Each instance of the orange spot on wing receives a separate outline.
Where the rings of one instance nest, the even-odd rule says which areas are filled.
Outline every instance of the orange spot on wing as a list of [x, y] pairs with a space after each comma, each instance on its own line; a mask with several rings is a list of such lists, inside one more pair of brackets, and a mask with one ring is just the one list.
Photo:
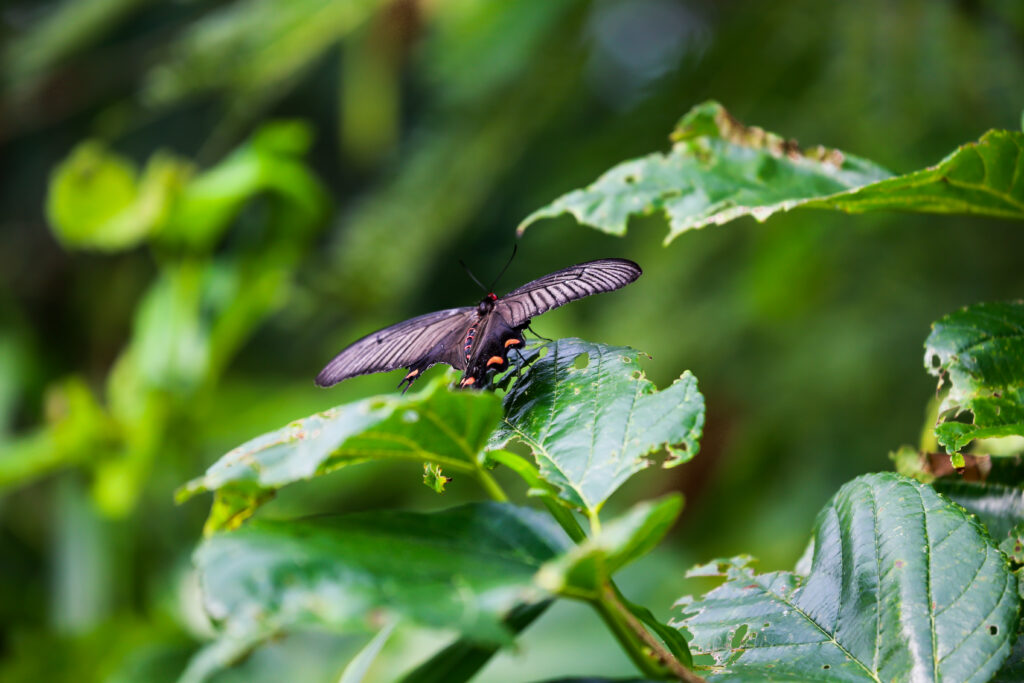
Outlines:
[[465, 378], [461, 381], [460, 386], [466, 386], [474, 384], [476, 380], [475, 379], [474, 377], [468, 377], [466, 378]]
[[512, 338], [507, 340], [504, 344], [504, 347], [507, 348], [510, 346], [519, 344], [522, 342], [518, 339], [516, 338]]
[[420, 370], [416, 369], [414, 369], [406, 375], [404, 379], [409, 379], [415, 377], [419, 374]]
[[486, 366], [489, 366], [496, 364], [500, 365], [504, 363], [504, 359], [500, 356], [493, 356], [488, 359]]

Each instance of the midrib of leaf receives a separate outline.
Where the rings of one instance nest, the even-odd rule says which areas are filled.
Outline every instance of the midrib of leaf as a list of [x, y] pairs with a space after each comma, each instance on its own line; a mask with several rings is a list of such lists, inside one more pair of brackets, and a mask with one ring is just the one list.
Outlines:
[[590, 505], [582, 491], [572, 484], [571, 480], [546, 448], [539, 442], [526, 434], [519, 428], [503, 417], [502, 420], [526, 445], [535, 450], [535, 458], [538, 453], [543, 456], [546, 462], [561, 475], [562, 479], [566, 482], [566, 486], [574, 491], [589, 509]]
[[927, 512], [923, 498], [918, 491], [918, 496], [922, 515], [924, 522], [926, 577], [926, 591], [928, 599], [928, 607], [931, 647], [931, 657], [933, 664], [933, 680], [938, 682], [938, 663], [935, 619], [936, 617], [932, 583], [932, 553], [933, 547], [929, 528]]
[[876, 634], [872, 665], [872, 670], [878, 671], [878, 661], [881, 651], [882, 596], [881, 585], [882, 572], [881, 559], [880, 537], [878, 525], [878, 505], [874, 489], [867, 487], [870, 496], [872, 507], [872, 525], [876, 564], [876, 575], [878, 579], [879, 587], [876, 591]]

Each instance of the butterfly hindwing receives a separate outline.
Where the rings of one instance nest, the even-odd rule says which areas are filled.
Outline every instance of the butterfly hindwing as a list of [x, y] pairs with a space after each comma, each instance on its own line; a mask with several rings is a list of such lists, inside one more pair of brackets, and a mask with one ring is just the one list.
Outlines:
[[460, 307], [422, 315], [365, 336], [344, 349], [321, 371], [315, 380], [319, 386], [326, 387], [355, 376], [404, 368], [410, 369], [409, 383], [425, 369], [436, 363], [446, 363], [462, 371], [467, 367], [461, 350], [464, 334], [477, 316], [477, 307]]

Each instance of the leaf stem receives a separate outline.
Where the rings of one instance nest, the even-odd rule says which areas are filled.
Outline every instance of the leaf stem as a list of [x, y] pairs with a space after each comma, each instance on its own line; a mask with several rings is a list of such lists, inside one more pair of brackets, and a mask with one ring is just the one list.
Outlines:
[[497, 502], [509, 502], [509, 497], [492, 476], [483, 468], [479, 467], [476, 471], [477, 478], [490, 497]]
[[644, 644], [622, 617], [622, 612], [616, 608], [614, 604], [600, 596], [589, 601], [593, 606], [628, 656], [641, 673], [645, 676], [664, 680], [669, 672], [661, 666], [644, 651]]
[[[610, 580], [603, 586], [598, 601], [604, 609], [614, 613], [633, 637], [631, 641], [635, 640], [640, 642], [638, 653], [649, 663], [655, 659], [659, 668], [663, 667], [673, 676], [687, 683], [704, 683], [704, 679], [688, 669], [673, 656], [657, 638], [653, 636], [622, 602], [619, 597], [619, 591]], [[630, 655], [636, 661], [626, 643], [620, 638], [620, 642]], [[645, 669], [641, 668], [645, 675], [650, 675]], [[664, 671], [660, 674], [664, 677]]]

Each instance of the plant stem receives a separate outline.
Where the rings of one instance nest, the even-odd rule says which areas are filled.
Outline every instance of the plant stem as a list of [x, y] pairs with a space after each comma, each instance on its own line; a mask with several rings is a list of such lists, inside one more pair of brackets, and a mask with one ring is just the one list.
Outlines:
[[622, 619], [621, 614], [612, 604], [603, 598], [599, 597], [589, 601], [601, 617], [620, 645], [643, 675], [658, 679], [665, 679], [668, 672], [666, 668], [659, 666], [644, 650], [644, 644]]
[[[618, 639], [636, 663], [634, 652], [630, 650], [633, 642], [639, 641], [640, 645], [636, 652], [649, 664], [653, 663], [652, 658], [656, 661], [662, 678], [666, 670], [673, 676], [688, 683], [704, 683], [704, 679], [688, 669], [673, 656], [656, 637], [651, 634], [646, 628], [628, 609], [618, 597], [618, 589], [609, 580], [603, 587], [597, 602], [602, 606], [598, 610], [601, 614], [603, 609], [615, 615], [617, 621], [621, 620], [622, 624], [631, 636], [629, 646], [623, 638]], [[641, 667], [641, 671], [650, 676], [647, 670]]]
[[494, 501], [499, 502], [509, 502], [508, 496], [491, 475], [484, 468], [477, 468], [477, 477], [483, 487]]

